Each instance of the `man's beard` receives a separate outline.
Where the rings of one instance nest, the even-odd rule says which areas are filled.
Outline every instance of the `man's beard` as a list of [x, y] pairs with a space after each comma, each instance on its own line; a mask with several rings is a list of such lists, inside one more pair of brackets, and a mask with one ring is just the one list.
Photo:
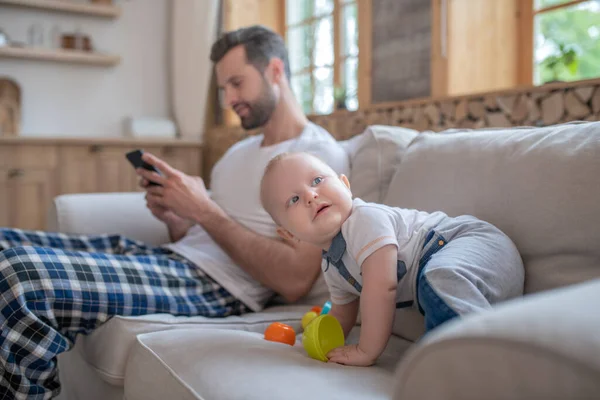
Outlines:
[[276, 106], [276, 99], [275, 94], [265, 80], [263, 87], [262, 93], [258, 99], [252, 103], [247, 103], [243, 104], [249, 109], [248, 115], [244, 117], [240, 117], [242, 126], [245, 130], [250, 130], [264, 126], [269, 121]]

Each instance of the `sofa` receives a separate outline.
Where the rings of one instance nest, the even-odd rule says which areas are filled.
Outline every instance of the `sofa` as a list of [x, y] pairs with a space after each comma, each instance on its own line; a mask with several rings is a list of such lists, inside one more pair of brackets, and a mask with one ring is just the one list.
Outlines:
[[[59, 368], [63, 389], [60, 399], [125, 399], [129, 400], [174, 399], [590, 399], [600, 397], [600, 123], [569, 123], [548, 127], [421, 132], [390, 126], [370, 126], [365, 132], [343, 143], [351, 159], [351, 183], [354, 194], [366, 200], [429, 211], [441, 210], [450, 215], [472, 214], [496, 225], [514, 239], [526, 266], [525, 296], [495, 306], [491, 311], [470, 315], [449, 322], [423, 337], [423, 318], [416, 310], [406, 309], [396, 316], [392, 337], [377, 365], [366, 368], [348, 367], [309, 359], [301, 345], [300, 317], [324, 298], [315, 297], [292, 305], [273, 305], [261, 312], [220, 319], [158, 315], [113, 318], [89, 336], [80, 336], [72, 350], [59, 356]], [[158, 245], [167, 241], [166, 229], [149, 214], [140, 193], [67, 195], [57, 197], [48, 218], [51, 227], [57, 231], [86, 234], [117, 232]], [[295, 327], [298, 337], [295, 347], [263, 340], [266, 327], [277, 320]], [[346, 340], [355, 343], [361, 330], [358, 323]]]

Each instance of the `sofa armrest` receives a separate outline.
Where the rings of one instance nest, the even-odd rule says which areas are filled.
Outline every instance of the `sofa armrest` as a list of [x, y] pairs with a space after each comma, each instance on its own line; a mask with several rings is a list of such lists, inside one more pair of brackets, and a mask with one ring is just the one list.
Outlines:
[[426, 337], [410, 351], [400, 364], [396, 373], [394, 399], [567, 399], [600, 398], [600, 313], [597, 308], [600, 303], [600, 279], [585, 283], [529, 296], [506, 303], [489, 312], [468, 316], [448, 323]]
[[137, 239], [149, 244], [156, 245], [167, 243], [170, 238], [165, 224], [153, 217], [145, 205], [144, 193], [100, 193], [98, 194], [76, 194], [62, 195], [55, 198], [48, 213], [47, 230], [75, 234], [83, 234], [90, 235], [108, 233], [113, 234], [118, 233], [132, 239]]

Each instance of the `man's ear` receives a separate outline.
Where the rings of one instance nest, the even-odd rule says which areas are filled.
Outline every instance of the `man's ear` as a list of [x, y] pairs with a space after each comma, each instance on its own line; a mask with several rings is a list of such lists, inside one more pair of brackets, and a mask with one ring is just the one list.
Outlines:
[[285, 75], [285, 69], [284, 62], [279, 58], [275, 57], [271, 59], [269, 63], [271, 67], [272, 74], [272, 78], [274, 83], [280, 83]]
[[285, 229], [281, 227], [277, 227], [276, 230], [277, 234], [285, 240], [292, 241], [296, 240], [292, 233]]
[[350, 183], [348, 179], [344, 174], [340, 174], [340, 178], [341, 180], [348, 189], [350, 189]]

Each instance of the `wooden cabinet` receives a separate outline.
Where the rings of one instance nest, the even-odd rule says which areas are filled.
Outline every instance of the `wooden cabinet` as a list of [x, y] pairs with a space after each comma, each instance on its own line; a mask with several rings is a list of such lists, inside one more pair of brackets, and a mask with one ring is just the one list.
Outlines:
[[55, 194], [54, 177], [52, 171], [40, 169], [26, 169], [16, 169], [8, 171], [7, 175], [6, 190], [7, 209], [9, 215], [5, 225], [29, 230], [44, 229], [48, 208]]
[[126, 159], [124, 155], [127, 151], [134, 150], [129, 148], [125, 149], [112, 147], [110, 148], [100, 148], [96, 151], [94, 159], [96, 160], [95, 169], [96, 190], [100, 192], [125, 192], [137, 190], [137, 176], [134, 169]]
[[138, 178], [133, 168], [125, 158], [125, 152], [141, 148], [162, 158], [174, 167], [188, 174], [202, 176], [202, 146], [196, 142], [162, 141], [106, 140], [62, 139], [53, 140], [47, 139], [6, 138], [0, 140], [0, 227], [15, 227], [23, 229], [44, 229], [47, 212], [53, 198], [59, 194], [107, 192], [125, 192], [141, 190], [138, 186]]
[[57, 164], [57, 157], [54, 151], [48, 151], [45, 146], [33, 145], [28, 147], [18, 146], [9, 146], [0, 151], [0, 156], [3, 160], [0, 166], [0, 207], [4, 210], [0, 211], [0, 226], [13, 226], [25, 229], [39, 229], [44, 226], [44, 222], [46, 218], [47, 207], [55, 193], [55, 176], [54, 171]]

